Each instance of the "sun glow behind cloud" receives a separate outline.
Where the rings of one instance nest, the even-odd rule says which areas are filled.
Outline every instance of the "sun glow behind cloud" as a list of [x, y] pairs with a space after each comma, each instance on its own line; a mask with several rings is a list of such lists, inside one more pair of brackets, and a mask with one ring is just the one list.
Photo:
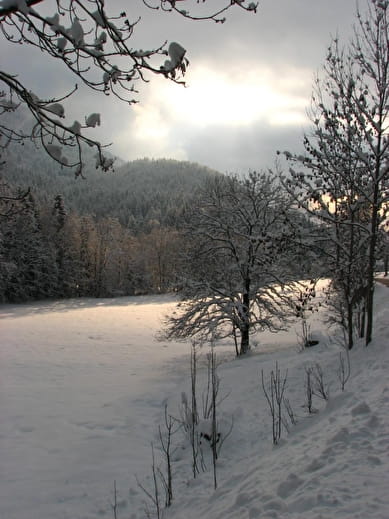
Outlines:
[[[244, 126], [252, 124], [258, 121], [265, 120], [271, 124], [299, 124], [305, 120], [305, 108], [307, 104], [306, 83], [303, 78], [297, 76], [298, 72], [294, 71], [296, 78], [290, 77], [278, 78], [275, 73], [264, 69], [235, 71], [235, 73], [225, 74], [213, 71], [205, 67], [199, 67], [190, 72], [188, 87], [175, 89], [173, 94], [170, 84], [163, 95], [169, 107], [171, 115], [177, 120], [182, 118], [188, 124], [202, 126]], [[298, 86], [303, 87], [302, 92], [298, 90]]]
[[[195, 138], [196, 134], [211, 131], [214, 136], [218, 128], [224, 131], [238, 132], [259, 124], [268, 127], [299, 127], [306, 122], [306, 107], [308, 103], [312, 72], [298, 69], [284, 70], [280, 74], [268, 68], [261, 67], [255, 68], [243, 65], [227, 73], [213, 71], [209, 66], [198, 66], [189, 70], [186, 88], [161, 79], [152, 83], [145, 99], [139, 104], [135, 105], [125, 133], [115, 139], [119, 154], [128, 158], [143, 156], [155, 157], [162, 156], [186, 160], [189, 140]], [[120, 152], [127, 148], [130, 141], [133, 152]]]

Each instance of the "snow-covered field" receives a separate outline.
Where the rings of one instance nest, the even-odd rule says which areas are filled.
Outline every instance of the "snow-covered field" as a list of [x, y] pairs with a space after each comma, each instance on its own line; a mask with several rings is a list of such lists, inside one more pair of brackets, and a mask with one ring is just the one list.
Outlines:
[[[170, 296], [96, 300], [88, 299], [0, 306], [0, 519], [80, 519], [113, 518], [114, 480], [117, 486], [117, 519], [137, 519], [145, 517], [144, 501], [149, 501], [135, 480], [150, 489], [151, 441], [159, 458], [158, 425], [162, 426], [165, 402], [171, 414], [178, 416], [182, 391], [189, 392], [189, 344], [156, 342], [155, 337], [162, 315], [172, 310], [174, 302]], [[207, 444], [203, 446], [208, 469], [193, 481], [190, 450], [181, 430], [174, 435], [173, 506], [163, 514], [165, 518], [180, 519], [273, 519], [389, 519], [389, 355], [388, 350], [389, 288], [379, 285], [377, 289], [375, 341], [366, 349], [359, 343], [351, 354], [351, 377], [343, 393], [338, 379], [339, 347], [331, 339], [331, 333], [317, 313], [311, 327], [321, 339], [319, 346], [297, 353], [295, 332], [257, 335], [258, 346], [245, 358], [235, 359], [231, 343], [215, 347], [219, 360], [220, 394], [226, 396], [219, 409], [221, 423], [234, 424], [230, 435], [223, 444], [218, 463], [218, 489], [214, 491]], [[261, 388], [261, 369], [267, 380], [277, 361], [283, 375], [288, 368], [286, 392], [299, 421], [276, 447], [272, 446], [269, 411]], [[315, 399], [316, 414], [308, 415], [305, 409], [305, 367], [318, 362], [331, 389], [328, 403]], [[199, 373], [198, 389], [200, 394], [205, 383], [204, 368]], [[202, 366], [206, 355], [205, 350], [200, 359]]]

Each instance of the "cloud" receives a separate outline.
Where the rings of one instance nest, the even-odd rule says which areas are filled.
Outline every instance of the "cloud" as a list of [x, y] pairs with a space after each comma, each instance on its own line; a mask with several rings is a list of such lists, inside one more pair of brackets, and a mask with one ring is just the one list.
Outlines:
[[[221, 170], [242, 170], [269, 165], [274, 159], [276, 149], [295, 149], [301, 146], [303, 127], [307, 125], [306, 109], [309, 104], [314, 74], [320, 68], [331, 33], [341, 29], [347, 40], [355, 9], [354, 0], [329, 0], [323, 3], [294, 0], [279, 0], [262, 4], [255, 17], [236, 9], [230, 11], [227, 22], [221, 26], [210, 23], [202, 24], [184, 21], [173, 15], [160, 16], [157, 12], [146, 13], [143, 28], [151, 24], [153, 38], [159, 42], [165, 39], [178, 41], [186, 47], [191, 62], [187, 76], [187, 89], [156, 78], [142, 89], [140, 103], [135, 109], [131, 120], [127, 121], [121, 135], [112, 135], [119, 153], [130, 159], [145, 155], [156, 157], [188, 158]], [[132, 143], [124, 147], [124, 141]]]
[[284, 80], [280, 79], [277, 72], [259, 64], [251, 63], [246, 63], [240, 65], [239, 74], [232, 71], [216, 71], [206, 65], [196, 65], [190, 74], [189, 87], [173, 93], [170, 88], [164, 97], [164, 102], [168, 104], [171, 112], [176, 120], [185, 119], [190, 124], [204, 126], [215, 124], [224, 124], [228, 126], [245, 126], [259, 120], [273, 117], [282, 120], [282, 113], [304, 111], [306, 103], [306, 95], [296, 91], [295, 84], [302, 84], [301, 78], [306, 75], [304, 93], [309, 92], [310, 74], [298, 69], [283, 71]]
[[[274, 154], [272, 143], [277, 135], [299, 133], [302, 125], [307, 122], [306, 113], [311, 83], [310, 70], [289, 67], [282, 72], [249, 62], [241, 65], [241, 74], [237, 75], [234, 71], [213, 71], [208, 63], [196, 65], [191, 72], [189, 88], [183, 88], [166, 81], [157, 80], [148, 88], [146, 97], [142, 103], [132, 108], [132, 113], [125, 126], [121, 125], [113, 137], [116, 152], [127, 160], [145, 156], [195, 160], [222, 170], [253, 167], [259, 162], [255, 155], [260, 147], [263, 155], [261, 161], [264, 165]], [[262, 147], [258, 146], [258, 141], [265, 143]]]
[[[272, 162], [276, 149], [294, 149], [301, 145], [302, 128], [307, 122], [305, 111], [309, 102], [314, 73], [321, 68], [330, 36], [338, 31], [347, 40], [355, 14], [355, 0], [269, 0], [261, 2], [257, 15], [248, 14], [235, 5], [227, 14], [227, 23], [221, 24], [192, 22], [184, 20], [176, 14], [146, 9], [142, 2], [128, 9], [131, 19], [142, 16], [131, 41], [132, 48], [157, 47], [165, 41], [177, 41], [186, 48], [190, 64], [187, 76], [187, 89], [163, 79], [148, 75], [149, 83], [137, 82], [139, 105], [127, 106], [111, 96], [97, 95], [81, 85], [77, 94], [64, 105], [70, 120], [80, 119], [92, 112], [101, 112], [102, 126], [87, 133], [103, 143], [113, 142], [112, 152], [127, 160], [143, 157], [167, 157], [197, 161], [224, 171], [237, 171], [266, 166]], [[4, 42], [7, 47], [3, 60], [3, 66], [27, 81], [38, 96], [51, 97], [57, 94], [62, 95], [73, 87], [78, 78], [71, 75], [61, 63], [56, 63], [38, 50]], [[128, 1], [118, 0], [108, 6], [117, 13], [128, 8]], [[204, 9], [226, 1], [211, 0], [198, 6]]]
[[207, 165], [222, 172], [243, 174], [249, 170], [259, 170], [274, 166], [277, 150], [301, 151], [302, 126], [295, 126], [276, 128], [264, 122], [260, 122], [244, 128], [226, 128], [219, 126], [210, 127], [203, 131], [195, 133], [191, 132], [186, 144], [186, 151], [189, 160], [194, 160]]

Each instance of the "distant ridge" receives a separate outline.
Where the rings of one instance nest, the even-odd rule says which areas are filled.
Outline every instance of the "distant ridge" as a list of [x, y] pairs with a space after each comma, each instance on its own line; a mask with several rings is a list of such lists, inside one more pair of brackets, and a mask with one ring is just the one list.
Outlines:
[[4, 156], [6, 163], [0, 173], [9, 184], [23, 188], [30, 187], [35, 197], [43, 202], [50, 202], [57, 194], [61, 194], [65, 202], [65, 207], [81, 214], [92, 214], [98, 217], [110, 217], [117, 218], [121, 224], [136, 232], [146, 232], [151, 224], [157, 222], [164, 225], [176, 226], [180, 220], [196, 189], [207, 179], [221, 173], [195, 163], [170, 159], [152, 159], [144, 158], [125, 163], [118, 158], [114, 172], [104, 173], [95, 169], [95, 162], [92, 152], [85, 170], [85, 179], [75, 178], [73, 172], [61, 167], [47, 156], [42, 150], [38, 150], [29, 142], [22, 146], [17, 144], [9, 148]]

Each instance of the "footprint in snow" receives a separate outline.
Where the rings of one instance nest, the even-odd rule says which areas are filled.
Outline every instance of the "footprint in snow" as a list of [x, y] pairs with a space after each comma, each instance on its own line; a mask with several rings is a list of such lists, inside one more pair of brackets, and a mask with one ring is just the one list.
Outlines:
[[366, 402], [361, 402], [352, 408], [351, 413], [353, 417], [364, 415], [371, 413], [371, 409], [370, 408]]
[[304, 481], [295, 474], [291, 473], [285, 481], [279, 484], [277, 491], [278, 496], [284, 499], [291, 495]]
[[306, 471], [306, 472], [311, 473], [317, 471], [321, 469], [325, 466], [325, 459], [317, 458], [316, 458], [311, 461], [311, 463], [307, 466]]

